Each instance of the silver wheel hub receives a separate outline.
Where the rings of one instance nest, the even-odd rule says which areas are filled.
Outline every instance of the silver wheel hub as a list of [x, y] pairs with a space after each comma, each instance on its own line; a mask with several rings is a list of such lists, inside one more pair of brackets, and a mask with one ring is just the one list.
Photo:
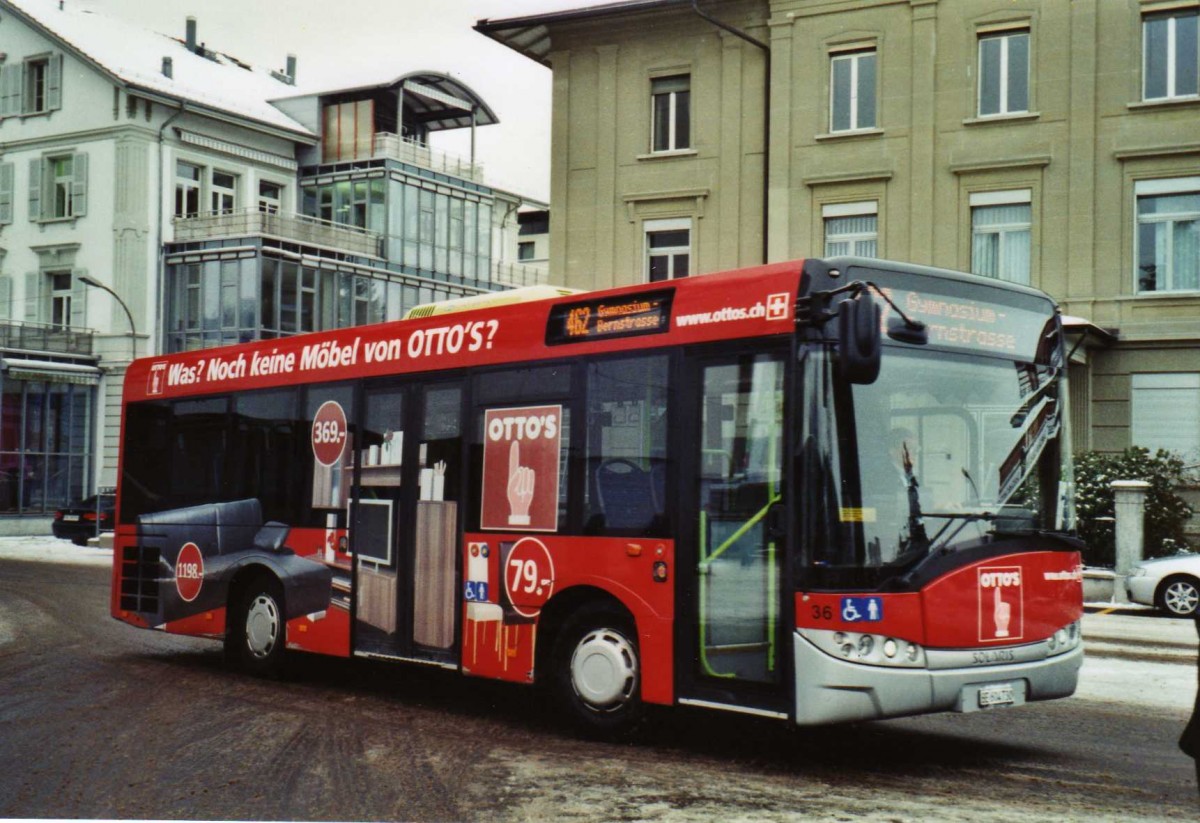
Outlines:
[[1189, 614], [1196, 608], [1200, 595], [1192, 584], [1183, 582], [1174, 582], [1165, 590], [1164, 600], [1169, 610], [1177, 614]]
[[610, 629], [597, 629], [589, 632], [583, 637], [577, 646], [571, 660], [571, 681], [575, 692], [584, 703], [596, 710], [607, 711], [621, 707], [632, 699], [636, 691], [638, 674], [636, 653], [632, 645], [622, 634]]
[[278, 641], [281, 623], [278, 608], [274, 600], [266, 594], [259, 594], [251, 603], [247, 613], [245, 629], [248, 648], [257, 659], [269, 656]]

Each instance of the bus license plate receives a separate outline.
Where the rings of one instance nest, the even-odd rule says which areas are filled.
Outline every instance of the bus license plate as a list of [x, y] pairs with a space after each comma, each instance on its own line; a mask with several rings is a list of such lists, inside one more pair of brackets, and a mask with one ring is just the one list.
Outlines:
[[1009, 683], [980, 687], [978, 698], [980, 708], [990, 708], [1000, 706], [1014, 705], [1016, 699], [1013, 686]]

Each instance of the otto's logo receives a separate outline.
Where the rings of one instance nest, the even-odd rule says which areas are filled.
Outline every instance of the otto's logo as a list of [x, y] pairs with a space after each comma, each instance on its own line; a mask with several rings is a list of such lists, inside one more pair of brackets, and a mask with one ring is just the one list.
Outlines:
[[147, 381], [147, 387], [146, 391], [148, 395], [159, 395], [163, 394], [167, 380], [167, 364], [164, 362], [156, 363], [151, 366]]
[[1023, 639], [1023, 593], [1022, 570], [1019, 566], [1003, 567], [980, 567], [978, 571], [978, 621], [980, 642], [1011, 642]]
[[1021, 576], [1019, 568], [1012, 571], [996, 572], [992, 571], [984, 572], [981, 569], [980, 580], [980, 585], [984, 588], [1011, 588], [1020, 587], [1021, 583]]
[[203, 584], [204, 570], [203, 557], [196, 543], [188, 542], [180, 549], [175, 568], [175, 579], [177, 590], [181, 599], [187, 602], [194, 601], [199, 594]]

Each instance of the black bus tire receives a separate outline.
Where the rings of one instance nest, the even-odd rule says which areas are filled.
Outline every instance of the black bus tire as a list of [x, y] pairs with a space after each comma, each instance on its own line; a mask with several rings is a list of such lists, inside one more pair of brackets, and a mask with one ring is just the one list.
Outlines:
[[551, 683], [555, 698], [562, 711], [577, 729], [592, 736], [608, 737], [627, 732], [633, 728], [642, 715], [643, 708], [640, 697], [640, 657], [633, 622], [621, 609], [608, 605], [594, 605], [583, 608], [567, 619], [557, 637], [552, 657], [553, 675]]
[[264, 575], [255, 578], [240, 588], [230, 606], [231, 610], [225, 644], [227, 655], [234, 666], [250, 674], [261, 677], [276, 678], [282, 676], [286, 641], [286, 623], [282, 588], [274, 578]]

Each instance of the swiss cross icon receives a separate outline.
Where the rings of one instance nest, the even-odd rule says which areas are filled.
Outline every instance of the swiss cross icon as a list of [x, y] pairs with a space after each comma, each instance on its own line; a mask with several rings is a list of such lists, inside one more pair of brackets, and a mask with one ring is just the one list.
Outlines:
[[770, 295], [767, 299], [767, 320], [772, 321], [784, 320], [788, 319], [789, 297], [788, 293], [779, 293]]

